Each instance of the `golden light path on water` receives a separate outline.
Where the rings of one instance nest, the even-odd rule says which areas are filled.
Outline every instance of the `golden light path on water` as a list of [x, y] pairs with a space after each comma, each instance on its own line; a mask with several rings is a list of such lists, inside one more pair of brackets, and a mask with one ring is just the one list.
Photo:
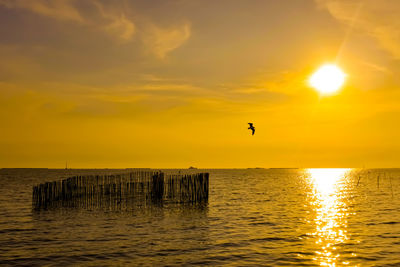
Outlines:
[[341, 260], [336, 245], [346, 242], [349, 238], [347, 232], [347, 204], [345, 200], [347, 192], [346, 189], [348, 175], [351, 169], [307, 169], [307, 176], [312, 188], [310, 199], [310, 204], [313, 206], [315, 213], [314, 221], [309, 223], [314, 223], [315, 227], [314, 232], [308, 234], [315, 238], [316, 252], [316, 256], [314, 259], [320, 266], [328, 266], [347, 265], [351, 262]]

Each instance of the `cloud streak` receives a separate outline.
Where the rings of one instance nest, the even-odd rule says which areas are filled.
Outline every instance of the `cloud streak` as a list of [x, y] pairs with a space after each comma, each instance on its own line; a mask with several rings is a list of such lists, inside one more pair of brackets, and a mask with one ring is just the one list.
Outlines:
[[191, 27], [189, 23], [186, 23], [177, 27], [169, 28], [162, 28], [155, 25], [149, 25], [146, 30], [143, 36], [143, 41], [157, 57], [161, 58], [165, 57], [167, 53], [174, 50], [182, 45], [188, 40], [191, 34]]
[[31, 1], [23, 0], [0, 0], [0, 5], [4, 6], [10, 9], [24, 9], [39, 15], [61, 21], [71, 21], [80, 24], [102, 29], [105, 32], [123, 40], [130, 40], [133, 36], [135, 32], [135, 24], [130, 20], [121, 12], [117, 12], [112, 9], [105, 8], [103, 4], [96, 0], [90, 0], [86, 2], [88, 6], [86, 10], [79, 6], [79, 1], [73, 0], [52, 0], [54, 1], [40, 0]]
[[187, 22], [175, 23], [174, 27], [163, 26], [159, 26], [144, 16], [133, 16], [124, 5], [115, 5], [111, 6], [105, 2], [98, 0], [90, 0], [83, 2], [72, 0], [37, 0], [33, 1], [27, 0], [0, 0], [0, 5], [9, 9], [22, 9], [27, 10], [38, 15], [61, 21], [69, 21], [95, 29], [103, 32], [114, 38], [117, 42], [121, 42], [125, 43], [134, 41], [134, 37], [138, 35], [138, 39], [146, 46], [147, 50], [158, 58], [164, 58], [170, 52], [176, 49], [188, 40], [191, 34], [191, 25]]
[[1, 0], [0, 5], [4, 6], [11, 9], [26, 9], [38, 14], [60, 20], [68, 20], [83, 23], [85, 20], [81, 15], [78, 9], [73, 5], [74, 1], [68, 0], [56, 0], [52, 1], [38, 0], [33, 1], [27, 0]]
[[353, 23], [354, 14], [361, 4], [360, 13], [356, 23], [354, 23], [354, 27], [360, 29], [367, 35], [376, 39], [382, 48], [389, 52], [395, 59], [400, 59], [400, 21], [397, 16], [400, 12], [400, 2], [396, 0], [381, 0], [359, 1], [337, 0], [315, 0], [315, 1], [319, 7], [325, 9], [335, 18], [345, 24], [351, 26]]

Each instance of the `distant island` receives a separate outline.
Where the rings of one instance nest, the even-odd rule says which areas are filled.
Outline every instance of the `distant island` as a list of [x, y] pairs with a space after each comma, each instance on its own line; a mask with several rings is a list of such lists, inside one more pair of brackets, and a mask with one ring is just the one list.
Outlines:
[[198, 169], [195, 167], [191, 166], [187, 169]]

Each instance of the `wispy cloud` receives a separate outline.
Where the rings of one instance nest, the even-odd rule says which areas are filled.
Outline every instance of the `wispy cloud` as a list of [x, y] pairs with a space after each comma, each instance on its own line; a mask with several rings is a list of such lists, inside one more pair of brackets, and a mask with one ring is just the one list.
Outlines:
[[[319, 7], [327, 9], [333, 17], [346, 24], [364, 32], [366, 34], [374, 38], [380, 43], [381, 47], [392, 54], [396, 59], [400, 59], [400, 21], [397, 16], [400, 12], [400, 1], [394, 0], [378, 0], [360, 1], [338, 0], [315, 0]], [[360, 6], [361, 4], [361, 9], [356, 22], [353, 21], [354, 14]]]
[[154, 54], [160, 58], [164, 58], [168, 52], [172, 51], [181, 46], [185, 42], [187, 41], [191, 34], [191, 27], [189, 23], [185, 23], [176, 27], [168, 28], [164, 28], [154, 25], [148, 25], [145, 30], [143, 37], [143, 41], [150, 49]]
[[119, 42], [128, 42], [133, 41], [135, 36], [139, 33], [138, 38], [147, 48], [154, 55], [159, 58], [163, 58], [170, 52], [181, 46], [191, 36], [191, 27], [189, 22], [179, 22], [174, 24], [174, 26], [160, 26], [154, 23], [151, 19], [147, 18], [143, 15], [137, 17], [131, 14], [131, 7], [127, 8], [121, 1], [118, 5], [113, 5], [97, 0], [88, 0], [84, 2], [73, 0], [37, 0], [33, 1], [27, 0], [0, 0], [0, 6], [12, 9], [25, 9], [38, 15], [61, 21], [69, 21], [83, 25], [103, 32], [114, 38]]
[[70, 21], [101, 29], [105, 32], [124, 40], [130, 40], [133, 36], [135, 32], [135, 24], [124, 15], [124, 13], [114, 9], [106, 9], [103, 4], [97, 0], [89, 0], [84, 3], [90, 7], [84, 10], [80, 5], [80, 2], [75, 0], [54, 0], [50, 1], [46, 0], [37, 0], [33, 1], [27, 0], [0, 0], [0, 4], [11, 9], [25, 9], [37, 14], [43, 16], [58, 20]]
[[19, 8], [26, 9], [38, 14], [56, 19], [63, 20], [69, 20], [79, 22], [83, 22], [86, 20], [81, 15], [78, 9], [74, 5], [74, 1], [68, 0], [52, 0], [54, 1], [38, 0], [33, 1], [27, 0], [0, 0], [0, 5], [4, 6], [8, 8]]
[[118, 36], [122, 41], [128, 41], [132, 39], [136, 31], [136, 25], [131, 19], [127, 18], [126, 14], [121, 10], [112, 11], [96, 0], [92, 0], [93, 5], [95, 6], [101, 15], [102, 19], [103, 18], [109, 21], [104, 27], [104, 30], [108, 33], [112, 35]]
[[131, 40], [135, 32], [135, 25], [123, 15], [118, 16], [120, 17], [114, 17], [111, 23], [105, 27], [105, 30], [111, 34], [117, 35], [118, 36], [123, 40]]

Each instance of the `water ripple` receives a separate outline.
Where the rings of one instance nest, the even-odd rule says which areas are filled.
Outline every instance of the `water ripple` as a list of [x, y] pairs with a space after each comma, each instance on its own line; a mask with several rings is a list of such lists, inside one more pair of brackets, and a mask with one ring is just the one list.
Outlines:
[[[21, 266], [57, 266], [72, 265], [115, 266], [135, 265], [142, 266], [222, 265], [237, 266], [318, 266], [322, 263], [355, 266], [399, 266], [400, 242], [400, 215], [397, 211], [400, 204], [400, 170], [353, 170], [339, 179], [340, 170], [315, 170], [312, 177], [304, 170], [272, 170], [211, 170], [209, 205], [201, 208], [187, 206], [179, 207], [172, 206], [143, 208], [126, 212], [66, 209], [33, 212], [30, 207], [32, 185], [46, 180], [78, 174], [93, 173], [93, 170], [0, 170], [0, 265]], [[381, 177], [379, 189], [376, 184], [377, 174]], [[363, 178], [356, 184], [360, 174]]]

